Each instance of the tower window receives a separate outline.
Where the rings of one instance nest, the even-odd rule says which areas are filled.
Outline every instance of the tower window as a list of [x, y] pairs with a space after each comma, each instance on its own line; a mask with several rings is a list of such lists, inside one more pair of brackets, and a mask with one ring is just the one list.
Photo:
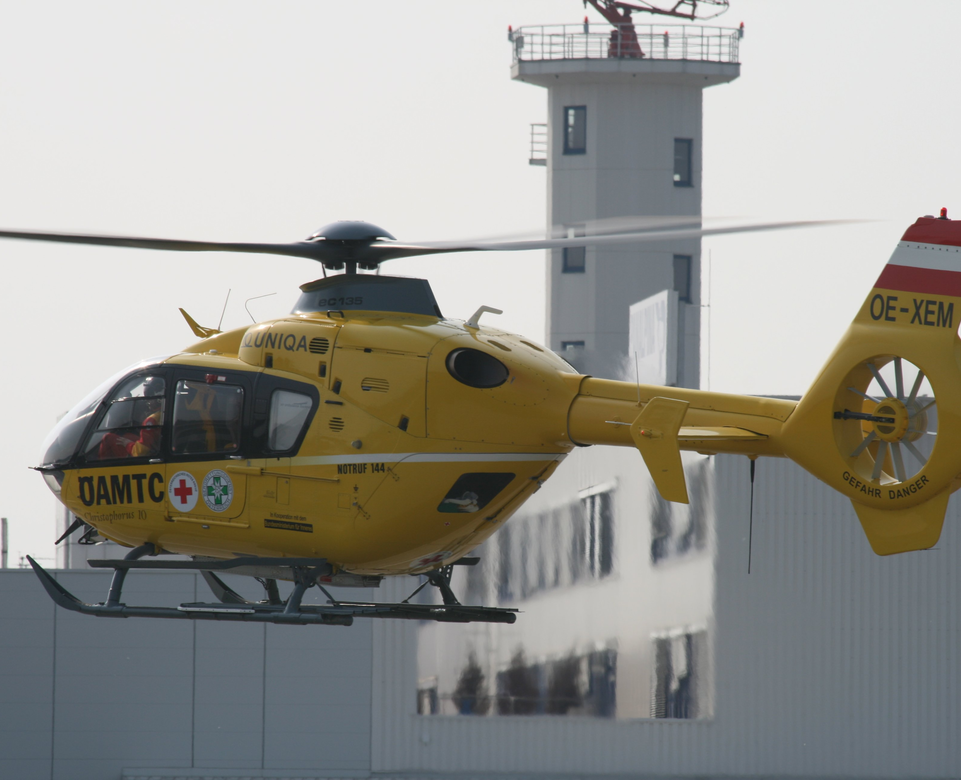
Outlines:
[[569, 106], [564, 108], [564, 122], [563, 131], [565, 155], [580, 154], [586, 154], [586, 106]]
[[585, 247], [569, 247], [563, 249], [563, 262], [562, 273], [584, 273], [586, 265], [586, 251]]
[[691, 286], [691, 275], [692, 257], [688, 255], [681, 255], [675, 254], [673, 257], [673, 288], [678, 294], [679, 301], [685, 303], [692, 303]]
[[[586, 247], [565, 247], [563, 250], [563, 258], [562, 273], [584, 273], [586, 266]], [[581, 228], [568, 228], [568, 238], [580, 237], [584, 235], [584, 230], [582, 226]]]
[[585, 342], [582, 340], [578, 340], [574, 341], [561, 341], [561, 352], [571, 352], [585, 348]]
[[674, 138], [674, 169], [673, 178], [675, 187], [688, 187], [693, 186], [692, 171], [692, 147], [693, 143], [692, 139], [688, 139]]

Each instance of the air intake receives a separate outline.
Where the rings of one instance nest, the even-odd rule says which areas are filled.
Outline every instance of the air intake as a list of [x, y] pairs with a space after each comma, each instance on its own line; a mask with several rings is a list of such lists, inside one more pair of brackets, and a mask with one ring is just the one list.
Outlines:
[[385, 379], [373, 378], [365, 377], [361, 382], [361, 388], [363, 391], [385, 393], [389, 391], [389, 381]]
[[309, 344], [309, 353], [325, 355], [329, 350], [330, 343], [328, 338], [321, 337], [314, 337]]
[[329, 421], [329, 426], [330, 430], [335, 432], [339, 432], [343, 430], [345, 426], [345, 422], [343, 418], [337, 417], [332, 417]]

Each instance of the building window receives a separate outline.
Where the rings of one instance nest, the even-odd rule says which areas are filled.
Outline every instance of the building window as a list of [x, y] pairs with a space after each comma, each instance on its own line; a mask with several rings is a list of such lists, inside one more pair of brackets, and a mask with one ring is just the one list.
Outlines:
[[564, 124], [562, 129], [564, 140], [564, 155], [586, 154], [586, 106], [569, 106], [564, 108]]
[[673, 504], [664, 500], [652, 484], [649, 511], [651, 534], [650, 558], [654, 565], [667, 558], [702, 551], [707, 547], [710, 518], [708, 514], [711, 503], [710, 463], [705, 459], [687, 465], [685, 472], [690, 501], [689, 505]]
[[569, 364], [576, 372], [580, 371], [583, 367], [578, 365], [584, 357], [585, 347], [585, 341], [581, 340], [561, 341], [559, 356]]
[[533, 662], [527, 660], [523, 648], [519, 647], [512, 657], [509, 666], [496, 674], [496, 699], [498, 715], [563, 715], [605, 717], [615, 717], [617, 703], [616, 690], [617, 651], [613, 649], [595, 650], [582, 655], [572, 653], [564, 657]]
[[707, 658], [708, 648], [706, 631], [681, 629], [652, 637], [655, 661], [651, 703], [651, 718], [692, 719], [710, 717], [710, 688], [707, 678]]
[[673, 289], [678, 292], [678, 298], [681, 303], [692, 303], [691, 286], [691, 275], [692, 257], [688, 255], [679, 255], [675, 254], [673, 257], [673, 274], [674, 284]]
[[567, 247], [563, 249], [563, 262], [562, 273], [584, 273], [586, 266], [586, 247]]
[[600, 492], [595, 492], [580, 499], [586, 522], [586, 547], [587, 569], [592, 578], [601, 578], [610, 575], [613, 570], [614, 492], [612, 488]]
[[433, 676], [419, 681], [418, 685], [417, 700], [417, 710], [419, 715], [437, 715], [440, 711], [440, 706], [437, 683], [437, 677]]
[[693, 186], [692, 169], [692, 147], [693, 143], [692, 139], [683, 139], [675, 138], [674, 143], [674, 169], [673, 178], [675, 187], [688, 187]]
[[[563, 258], [562, 273], [584, 273], [586, 266], [586, 247], [565, 247], [563, 250]], [[567, 238], [584, 237], [584, 228], [567, 228]]]

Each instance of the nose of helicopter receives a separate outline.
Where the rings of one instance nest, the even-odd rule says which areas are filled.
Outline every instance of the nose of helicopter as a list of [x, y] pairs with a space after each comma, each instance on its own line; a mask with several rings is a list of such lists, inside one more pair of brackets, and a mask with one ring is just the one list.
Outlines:
[[56, 425], [47, 436], [42, 445], [41, 468], [49, 469], [69, 463], [79, 449], [84, 435], [92, 418], [97, 412], [109, 391], [113, 388], [127, 375], [138, 372], [149, 366], [163, 362], [167, 356], [162, 356], [139, 362], [110, 377], [89, 393], [69, 411], [61, 417]]

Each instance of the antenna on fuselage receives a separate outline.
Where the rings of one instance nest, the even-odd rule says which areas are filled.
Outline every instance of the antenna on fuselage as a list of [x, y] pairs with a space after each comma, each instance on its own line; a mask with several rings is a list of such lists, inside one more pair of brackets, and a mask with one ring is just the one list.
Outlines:
[[223, 308], [220, 320], [218, 324], [217, 330], [221, 332], [222, 324], [226, 309], [229, 298], [232, 290], [229, 287], [228, 291]]
[[266, 294], [249, 298], [244, 302], [245, 309], [253, 322], [256, 323], [256, 320], [250, 311], [247, 305], [250, 301], [262, 298], [272, 296], [277, 294], [275, 293], [269, 293], [271, 294]]

